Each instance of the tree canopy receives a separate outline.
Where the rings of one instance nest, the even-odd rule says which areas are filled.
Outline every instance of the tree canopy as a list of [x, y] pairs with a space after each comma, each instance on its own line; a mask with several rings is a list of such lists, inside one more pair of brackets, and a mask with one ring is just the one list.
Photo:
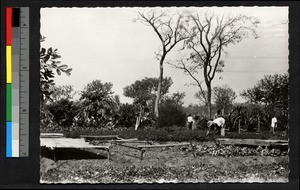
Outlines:
[[235, 92], [227, 85], [225, 85], [221, 87], [214, 87], [213, 90], [213, 97], [215, 105], [218, 110], [222, 110], [223, 109], [225, 113], [223, 114], [229, 113], [230, 109], [230, 108], [233, 104], [234, 101], [237, 96]]
[[81, 93], [81, 98], [83, 109], [81, 113], [81, 117], [83, 118], [83, 123], [98, 127], [102, 127], [113, 123], [117, 114], [118, 109], [119, 111], [119, 100], [117, 96], [113, 96], [112, 87], [113, 87], [112, 83], [108, 82], [103, 83], [99, 80], [95, 80], [90, 83], [86, 85]]
[[257, 84], [252, 88], [243, 91], [241, 94], [242, 97], [250, 102], [264, 105], [268, 111], [272, 114], [278, 113], [287, 116], [288, 114], [288, 105], [289, 107], [288, 94], [289, 88], [288, 86], [289, 78], [288, 74], [276, 74], [274, 75], [266, 75], [263, 79], [259, 80]]
[[[145, 78], [141, 80], [137, 80], [132, 84], [128, 86], [124, 87], [124, 96], [128, 97], [133, 98], [134, 102], [135, 103], [150, 106], [154, 106], [152, 105], [155, 99], [157, 92], [159, 80], [156, 78], [151, 78], [145, 77]], [[168, 91], [170, 87], [173, 83], [171, 78], [170, 77], [166, 77], [162, 79], [161, 95], [163, 96], [168, 93]]]
[[62, 85], [58, 86], [54, 85], [53, 88], [53, 94], [52, 92], [51, 97], [54, 102], [57, 101], [61, 100], [62, 99], [69, 99], [67, 100], [73, 99], [73, 98], [77, 92], [75, 92], [72, 85]]

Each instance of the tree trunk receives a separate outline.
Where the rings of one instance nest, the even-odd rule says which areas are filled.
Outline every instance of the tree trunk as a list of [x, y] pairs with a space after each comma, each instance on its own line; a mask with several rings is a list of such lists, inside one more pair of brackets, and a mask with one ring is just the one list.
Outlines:
[[135, 129], [136, 130], [137, 130], [140, 124], [140, 120], [141, 122], [140, 118], [141, 119], [139, 115], [136, 120]]
[[208, 103], [207, 101], [208, 105], [207, 103], [208, 107], [207, 110], [208, 108], [208, 115], [210, 119], [212, 118], [211, 115], [212, 117], [211, 110], [211, 86], [209, 83], [207, 86], [207, 99]]
[[260, 116], [258, 114], [258, 127], [257, 132], [260, 132]]
[[141, 105], [140, 107], [140, 113], [138, 117], [137, 118], [135, 126], [135, 130], [137, 130], [141, 122], [141, 121], [143, 114], [143, 109]]
[[209, 119], [213, 118], [211, 116], [211, 80], [209, 78], [207, 69], [209, 61], [207, 58], [206, 63], [204, 63], [203, 71], [206, 87], [207, 85], [207, 105], [208, 115]]
[[238, 121], [238, 132], [240, 135], [241, 132], [240, 119]]
[[161, 95], [161, 91], [163, 76], [163, 63], [165, 56], [165, 54], [163, 54], [161, 59], [160, 62], [159, 67], [160, 71], [159, 76], [159, 81], [157, 90], [157, 94], [155, 102], [154, 113], [156, 118], [160, 117], [159, 116], [159, 111], [158, 111]]

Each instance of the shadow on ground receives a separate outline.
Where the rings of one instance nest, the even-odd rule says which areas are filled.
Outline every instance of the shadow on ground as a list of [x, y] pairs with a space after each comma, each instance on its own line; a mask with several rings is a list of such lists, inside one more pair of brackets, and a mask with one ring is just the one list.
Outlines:
[[71, 148], [61, 148], [53, 150], [50, 149], [45, 147], [41, 147], [41, 156], [54, 160], [70, 160], [77, 159], [75, 160], [86, 159], [107, 159], [107, 157], [106, 155], [88, 151], [79, 149]]

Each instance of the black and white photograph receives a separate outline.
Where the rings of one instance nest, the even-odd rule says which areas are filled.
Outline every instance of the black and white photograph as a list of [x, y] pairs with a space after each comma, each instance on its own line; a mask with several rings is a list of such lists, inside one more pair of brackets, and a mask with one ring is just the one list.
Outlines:
[[289, 183], [289, 20], [289, 10], [288, 6], [174, 7], [45, 7], [40, 9], [40, 180], [42, 184], [70, 184], [177, 183]]

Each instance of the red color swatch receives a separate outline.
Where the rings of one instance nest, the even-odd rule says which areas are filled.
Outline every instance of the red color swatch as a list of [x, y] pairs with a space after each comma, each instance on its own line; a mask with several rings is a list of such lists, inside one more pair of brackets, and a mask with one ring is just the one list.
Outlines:
[[12, 8], [10, 7], [8, 8], [6, 8], [6, 46], [10, 46], [12, 41]]

